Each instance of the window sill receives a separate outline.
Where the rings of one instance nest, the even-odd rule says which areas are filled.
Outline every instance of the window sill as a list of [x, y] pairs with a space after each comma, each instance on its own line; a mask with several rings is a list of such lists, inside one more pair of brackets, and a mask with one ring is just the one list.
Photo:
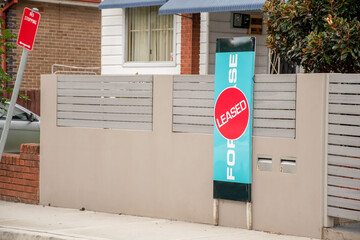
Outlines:
[[123, 67], [130, 67], [128, 68], [135, 67], [175, 67], [176, 65], [175, 61], [171, 62], [125, 62], [123, 65]]

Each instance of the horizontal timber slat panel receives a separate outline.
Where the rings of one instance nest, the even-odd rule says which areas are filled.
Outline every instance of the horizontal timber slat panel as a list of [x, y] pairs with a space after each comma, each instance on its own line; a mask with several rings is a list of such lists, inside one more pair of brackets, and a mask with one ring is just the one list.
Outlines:
[[150, 122], [150, 124], [152, 120], [152, 116], [150, 114], [144, 115], [146, 114], [121, 114], [115, 113], [111, 114], [107, 113], [94, 113], [74, 112], [59, 112], [58, 115], [58, 119], [71, 119], [94, 120], [115, 121], [119, 121], [140, 122]]
[[335, 176], [328, 176], [328, 184], [331, 185], [336, 186], [340, 186], [350, 188], [359, 188], [360, 190], [360, 179], [347, 178]]
[[360, 159], [358, 158], [350, 157], [338, 156], [332, 155], [328, 155], [328, 164], [339, 165], [345, 166], [354, 167], [360, 168]]
[[283, 100], [287, 101], [291, 100], [295, 101], [296, 99], [296, 93], [294, 92], [254, 92], [254, 100], [270, 100], [268, 101], [277, 100]]
[[[355, 168], [343, 167], [339, 166], [335, 166], [329, 165], [328, 168], [328, 175], [340, 176], [342, 177], [355, 178], [359, 178], [360, 174], [360, 169]], [[360, 190], [359, 193], [360, 195]]]
[[338, 187], [328, 186], [328, 195], [331, 196], [345, 197], [348, 198], [356, 199], [360, 200], [360, 191], [358, 190], [349, 189], [345, 188]]
[[211, 108], [204, 108], [196, 107], [198, 108], [182, 107], [173, 107], [173, 112], [175, 115], [200, 116], [213, 116], [213, 109]]
[[132, 122], [113, 122], [107, 121], [109, 122], [103, 121], [79, 120], [59, 119], [58, 119], [58, 126], [70, 127], [74, 127], [101, 128], [121, 129], [142, 130], [151, 130], [152, 128], [152, 123]]
[[360, 126], [360, 116], [345, 115], [341, 115], [331, 114], [329, 116], [329, 123], [335, 124], [339, 124], [354, 125]]
[[152, 130], [152, 88], [153, 90], [152, 76], [76, 76], [68, 75], [66, 76], [58, 76], [57, 88], [58, 101], [57, 114], [58, 126], [77, 127], [104, 128]]
[[134, 106], [139, 105], [148, 106], [152, 105], [152, 99], [150, 98], [130, 98], [110, 97], [58, 97], [58, 103], [61, 104], [83, 104], [87, 105], [92, 104], [113, 105], [131, 105], [129, 106], [136, 105]]
[[259, 128], [255, 127], [254, 129], [253, 127], [253, 136], [262, 137], [270, 137], [287, 138], [294, 138], [294, 130], [292, 129], [283, 129], [265, 128]]
[[176, 89], [176, 91], [181, 90], [197, 90], [210, 91], [214, 91], [214, 84], [206, 83], [200, 83], [196, 84], [190, 83], [174, 83], [174, 89]]
[[360, 79], [359, 74], [331, 74], [330, 77], [330, 83], [355, 83], [360, 84]]
[[275, 119], [273, 118], [282, 119], [295, 119], [295, 110], [257, 110], [255, 111], [254, 112], [254, 118], [258, 118]]
[[360, 104], [358, 105], [349, 105], [333, 104], [329, 104], [329, 113], [332, 114], [345, 114], [360, 115]]
[[209, 126], [202, 125], [178, 124], [173, 124], [173, 130], [174, 132], [189, 133], [197, 133], [212, 134], [213, 132], [213, 127]]
[[[331, 206], [343, 208], [352, 209], [360, 211], [360, 201], [356, 200], [342, 198], [329, 196], [328, 199], [328, 205]], [[360, 215], [360, 212], [359, 213]]]
[[[358, 146], [360, 141], [359, 137], [349, 136], [342, 136], [329, 134], [328, 139], [328, 143], [332, 145], [337, 145], [354, 146]], [[360, 159], [359, 160], [360, 162]]]
[[94, 76], [86, 75], [88, 76], [73, 75], [69, 75], [63, 76], [59, 75], [58, 77], [57, 75], [58, 82], [152, 82], [153, 80], [152, 76], [143, 76], [139, 75], [135, 76], [134, 75], [130, 76]]
[[328, 215], [347, 219], [360, 220], [360, 119], [360, 74], [331, 74], [329, 87], [328, 130], [328, 199]]
[[358, 136], [359, 138], [360, 134], [360, 126], [345, 126], [341, 125], [329, 124], [329, 134], [339, 134], [343, 135]]
[[275, 128], [282, 128], [291, 129], [295, 128], [295, 121], [291, 120], [273, 119], [254, 119], [253, 122], [253, 126], [256, 127]]
[[330, 84], [329, 88], [329, 92], [332, 93], [341, 93], [352, 94], [356, 94], [360, 93], [360, 85], [354, 84]]
[[152, 114], [152, 106], [106, 106], [86, 105], [66, 105], [60, 104], [62, 105], [58, 105], [58, 111], [64, 111], [85, 112], [100, 112], [107, 113], [105, 112], [112, 113], [131, 113], [148, 114]]
[[296, 90], [296, 83], [260, 83], [262, 82], [254, 84], [254, 92], [295, 92]]
[[75, 90], [71, 89], [58, 89], [58, 96], [76, 96], [80, 97], [84, 96], [93, 97], [91, 96], [110, 97], [134, 97], [132, 98], [139, 97], [145, 97], [149, 98], [152, 97], [152, 91], [147, 91], [127, 90], [108, 90], [104, 91], [100, 90], [87, 90], [79, 89]]
[[329, 216], [341, 218], [350, 219], [358, 221], [360, 221], [360, 211], [347, 210], [347, 209], [332, 207], [328, 207], [327, 210]]
[[213, 75], [177, 75], [179, 76], [174, 76], [174, 83], [194, 83], [196, 84], [205, 82], [206, 83], [214, 83], [215, 76]]
[[173, 106], [186, 107], [201, 107], [214, 108], [214, 101], [211, 99], [174, 99], [173, 102]]
[[360, 95], [351, 95], [333, 94], [329, 94], [329, 103], [333, 103], [348, 104], [359, 104], [360, 102]]
[[196, 124], [213, 126], [213, 121], [214, 121], [212, 116], [208, 117], [209, 116], [183, 116], [175, 115], [173, 120], [174, 124], [178, 124], [176, 123], [183, 124]]
[[277, 83], [296, 82], [296, 75], [294, 74], [280, 74], [282, 75], [276, 74], [272, 75], [266, 74], [257, 74], [255, 77], [255, 83], [266, 82]]
[[131, 89], [142, 90], [151, 90], [152, 86], [151, 82], [147, 83], [130, 82], [130, 83], [127, 82], [109, 83], [89, 82], [59, 82], [58, 84], [58, 88], [61, 89], [85, 89], [108, 90], [115, 89], [119, 90], [122, 89], [127, 90]]
[[258, 109], [273, 109], [290, 110], [295, 110], [296, 106], [296, 102], [294, 101], [268, 101], [254, 100], [254, 107], [255, 111]]

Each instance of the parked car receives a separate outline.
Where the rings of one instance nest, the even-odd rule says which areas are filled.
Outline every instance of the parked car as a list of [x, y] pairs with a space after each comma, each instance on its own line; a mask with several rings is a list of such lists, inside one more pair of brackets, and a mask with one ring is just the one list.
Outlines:
[[[40, 143], [40, 117], [34, 113], [27, 109], [17, 104], [16, 105], [13, 114], [9, 132], [5, 146], [4, 152], [13, 153], [19, 153], [21, 144], [26, 143]], [[8, 103], [0, 109], [0, 135], [1, 135], [4, 127], [7, 115], [7, 111], [3, 107], [8, 108], [9, 104]]]

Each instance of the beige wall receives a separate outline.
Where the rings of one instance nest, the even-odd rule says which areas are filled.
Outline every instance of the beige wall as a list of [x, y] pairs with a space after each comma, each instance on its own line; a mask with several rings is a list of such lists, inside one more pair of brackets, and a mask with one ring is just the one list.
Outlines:
[[[44, 75], [42, 79], [42, 104], [40, 180], [40, 204], [76, 208], [84, 208], [91, 210], [183, 220], [211, 224], [213, 207], [212, 188], [213, 142], [212, 135], [206, 134], [172, 133], [172, 76], [154, 76], [153, 131], [104, 130], [100, 129], [56, 127], [56, 76]], [[253, 137], [253, 229], [320, 238], [323, 224], [324, 182], [325, 97], [326, 75], [322, 74], [310, 75], [298, 75], [297, 96], [297, 108], [296, 139]], [[219, 225], [246, 228], [246, 204], [221, 200], [219, 206]], [[296, 174], [280, 173], [280, 157], [295, 157], [297, 162]], [[263, 172], [256, 169], [257, 155], [267, 155], [273, 158], [273, 172]]]

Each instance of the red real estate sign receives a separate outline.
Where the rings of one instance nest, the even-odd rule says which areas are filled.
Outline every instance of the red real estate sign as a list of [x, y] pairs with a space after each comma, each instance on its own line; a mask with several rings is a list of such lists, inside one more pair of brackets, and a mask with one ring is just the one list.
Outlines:
[[37, 31], [40, 18], [40, 14], [31, 9], [27, 8], [25, 8], [23, 14], [19, 33], [17, 43], [18, 45], [23, 47], [31, 51], [32, 50], [35, 39], [36, 33]]
[[245, 131], [248, 125], [249, 119], [249, 111], [248, 102], [243, 92], [239, 89], [235, 87], [229, 87], [221, 92], [218, 98], [217, 98], [214, 111], [215, 123], [218, 130], [223, 137], [230, 140], [235, 140], [241, 137]]

